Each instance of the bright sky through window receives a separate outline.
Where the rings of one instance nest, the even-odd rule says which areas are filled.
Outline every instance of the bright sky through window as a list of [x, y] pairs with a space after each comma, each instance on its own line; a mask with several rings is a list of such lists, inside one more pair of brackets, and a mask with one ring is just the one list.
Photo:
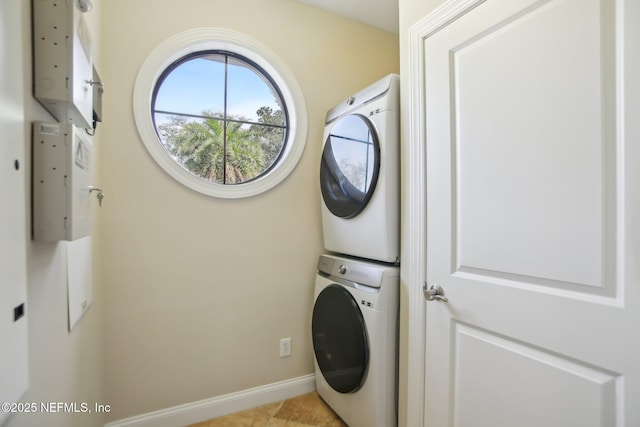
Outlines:
[[[156, 110], [176, 112], [197, 115], [201, 115], [203, 111], [222, 112], [224, 108], [224, 92], [225, 66], [223, 62], [201, 58], [197, 58], [184, 63], [172, 71], [170, 75], [166, 78], [157, 94], [156, 105]], [[276, 110], [281, 109], [270, 89], [258, 75], [246, 67], [230, 64], [228, 88], [229, 92], [227, 110], [229, 115], [241, 116], [251, 121], [258, 121], [257, 110], [264, 105]]]

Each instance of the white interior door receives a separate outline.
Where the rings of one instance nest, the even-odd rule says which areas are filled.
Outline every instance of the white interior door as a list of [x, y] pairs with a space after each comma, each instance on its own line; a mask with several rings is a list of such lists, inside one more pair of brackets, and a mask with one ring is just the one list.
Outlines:
[[[440, 285], [449, 301], [435, 300], [410, 315], [417, 320], [421, 309], [426, 317], [424, 412], [424, 426], [499, 427], [583, 427], [640, 426], [640, 103], [640, 3], [636, 0], [465, 0], [453, 0], [412, 29], [415, 58], [411, 92], [419, 94], [413, 104], [412, 153], [416, 154], [411, 181], [426, 182], [426, 219], [420, 219], [420, 202], [410, 202], [419, 244], [413, 245], [424, 261], [413, 267], [413, 276], [424, 278], [428, 286]], [[413, 185], [408, 198], [420, 201], [425, 185]]]

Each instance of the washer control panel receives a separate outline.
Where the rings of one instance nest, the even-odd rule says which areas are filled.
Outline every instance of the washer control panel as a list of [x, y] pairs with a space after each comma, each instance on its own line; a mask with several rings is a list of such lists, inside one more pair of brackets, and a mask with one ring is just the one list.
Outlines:
[[324, 255], [319, 257], [318, 266], [318, 270], [320, 273], [371, 287], [379, 288], [383, 279], [384, 267], [373, 264], [369, 262], [365, 263], [354, 260], [339, 259]]

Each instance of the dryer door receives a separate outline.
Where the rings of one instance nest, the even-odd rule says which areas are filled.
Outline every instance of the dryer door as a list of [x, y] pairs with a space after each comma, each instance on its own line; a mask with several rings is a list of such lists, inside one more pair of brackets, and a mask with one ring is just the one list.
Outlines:
[[369, 360], [369, 349], [366, 326], [358, 304], [353, 297], [343, 286], [332, 284], [323, 289], [316, 299], [313, 311], [312, 324], [312, 334], [314, 350], [317, 363], [327, 383], [335, 390], [342, 393], [350, 393], [359, 390], [364, 382]]
[[325, 143], [321, 162], [320, 179], [321, 190], [325, 205], [333, 215], [343, 218], [353, 218], [365, 209], [375, 189], [380, 166], [380, 148], [378, 138], [374, 128], [370, 121], [362, 115], [352, 114], [339, 119], [332, 129]]

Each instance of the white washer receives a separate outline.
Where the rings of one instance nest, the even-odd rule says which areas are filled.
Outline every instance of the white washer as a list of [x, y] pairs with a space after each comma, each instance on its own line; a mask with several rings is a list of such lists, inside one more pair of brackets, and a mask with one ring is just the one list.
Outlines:
[[354, 95], [327, 112], [320, 172], [320, 182], [322, 197], [322, 219], [325, 249], [332, 252], [392, 263], [399, 263], [399, 235], [400, 231], [399, 208], [400, 180], [399, 150], [400, 146], [399, 123], [399, 76], [391, 74]]
[[397, 427], [397, 339], [399, 304], [399, 268], [395, 266], [327, 255], [319, 257], [312, 320], [312, 335], [315, 358], [316, 385], [318, 393], [337, 414], [351, 427]]

